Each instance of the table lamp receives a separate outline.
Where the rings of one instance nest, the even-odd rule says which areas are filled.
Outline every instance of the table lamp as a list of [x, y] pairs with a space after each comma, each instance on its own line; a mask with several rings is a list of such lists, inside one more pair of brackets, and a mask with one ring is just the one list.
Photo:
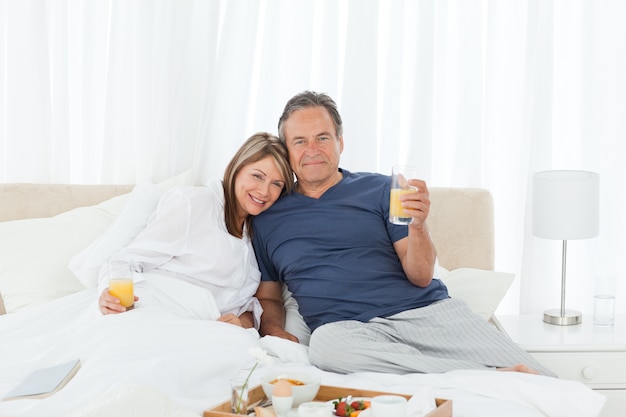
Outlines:
[[565, 170], [554, 170], [533, 173], [533, 235], [541, 238], [562, 240], [561, 309], [550, 309], [545, 311], [543, 321], [550, 324], [559, 325], [574, 325], [582, 323], [582, 315], [579, 311], [565, 309], [566, 266], [567, 246], [567, 240], [585, 239], [594, 237], [599, 234], [599, 174], [587, 171]]

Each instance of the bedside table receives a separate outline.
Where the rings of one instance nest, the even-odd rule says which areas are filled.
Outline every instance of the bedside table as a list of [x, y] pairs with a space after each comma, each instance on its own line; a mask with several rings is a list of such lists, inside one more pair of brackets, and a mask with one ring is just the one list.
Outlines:
[[508, 334], [512, 340], [557, 374], [559, 378], [579, 381], [605, 395], [608, 398], [600, 417], [614, 417], [623, 415], [626, 405], [626, 316], [617, 315], [613, 327], [594, 326], [592, 315], [584, 316], [581, 324], [568, 326], [551, 325], [544, 322], [542, 313], [534, 315], [498, 315], [492, 320], [496, 327]]

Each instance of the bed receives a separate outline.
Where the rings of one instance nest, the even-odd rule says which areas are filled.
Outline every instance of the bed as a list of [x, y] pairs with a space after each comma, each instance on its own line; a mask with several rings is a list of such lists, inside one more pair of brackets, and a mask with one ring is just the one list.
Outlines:
[[[260, 366], [250, 377], [253, 385], [267, 372], [279, 369], [304, 370], [320, 374], [322, 384], [407, 394], [422, 398], [452, 399], [454, 417], [479, 417], [599, 416], [606, 398], [578, 382], [526, 374], [468, 370], [436, 374], [406, 374], [357, 373], [342, 375], [322, 371], [309, 364], [307, 354], [308, 331], [297, 311], [297, 304], [285, 290], [288, 329], [300, 337], [300, 345], [216, 321], [210, 295], [179, 282], [156, 278], [143, 281], [136, 290], [141, 299], [136, 309], [118, 316], [101, 316], [97, 309], [97, 290], [92, 281], [93, 272], [106, 256], [129, 240], [142, 228], [162, 192], [172, 186], [192, 183], [187, 173], [157, 184], [117, 185], [0, 184], [0, 368], [0, 399], [32, 371], [76, 358], [81, 359], [81, 368], [62, 390], [47, 398], [0, 401], [0, 416], [198, 416], [229, 398], [228, 380], [236, 374], [247, 373], [255, 363], [250, 348], [261, 348], [274, 358], [273, 364]], [[489, 192], [479, 188], [431, 188], [432, 207], [428, 222], [438, 251], [438, 276], [445, 282], [453, 296], [464, 300], [488, 321], [513, 280], [513, 274], [494, 271], [493, 201]]]

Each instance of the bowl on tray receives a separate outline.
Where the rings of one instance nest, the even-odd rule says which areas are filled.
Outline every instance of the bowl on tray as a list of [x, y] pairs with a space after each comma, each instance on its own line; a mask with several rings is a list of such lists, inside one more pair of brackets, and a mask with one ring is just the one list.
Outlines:
[[297, 407], [302, 403], [312, 401], [316, 396], [319, 390], [321, 382], [320, 376], [310, 372], [294, 371], [278, 371], [274, 372], [269, 372], [262, 378], [261, 382], [262, 388], [267, 398], [272, 398], [273, 391], [275, 382], [280, 379], [284, 379], [291, 383], [293, 402], [292, 407]]

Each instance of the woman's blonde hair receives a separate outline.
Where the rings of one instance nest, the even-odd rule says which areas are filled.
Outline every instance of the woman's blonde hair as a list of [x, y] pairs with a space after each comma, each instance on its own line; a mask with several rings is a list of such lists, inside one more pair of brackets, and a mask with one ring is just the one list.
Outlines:
[[[238, 206], [235, 191], [235, 179], [241, 169], [250, 164], [271, 156], [279, 170], [285, 184], [281, 194], [290, 193], [292, 189], [294, 180], [293, 176], [293, 172], [289, 164], [288, 154], [285, 145], [275, 136], [265, 132], [259, 132], [248, 138], [235, 154], [225, 169], [223, 180], [224, 195], [225, 199], [224, 205], [225, 217], [225, 221], [228, 232], [233, 236], [243, 238], [243, 230], [242, 226], [238, 221]], [[252, 236], [252, 230], [251, 215], [245, 221], [249, 236]]]

